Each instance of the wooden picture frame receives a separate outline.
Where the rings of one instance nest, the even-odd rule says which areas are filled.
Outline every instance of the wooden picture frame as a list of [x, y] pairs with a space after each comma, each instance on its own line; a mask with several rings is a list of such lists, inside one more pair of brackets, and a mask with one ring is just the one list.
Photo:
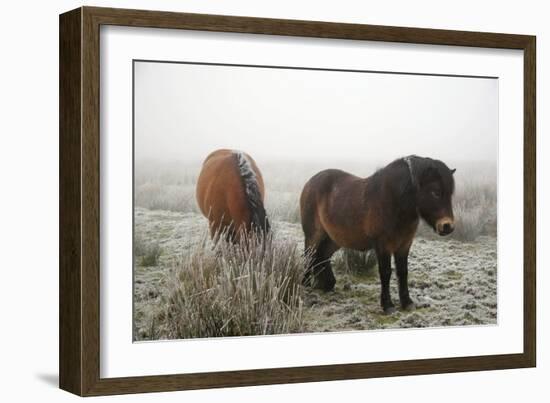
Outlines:
[[[536, 363], [536, 291], [535, 284], [536, 252], [536, 159], [535, 135], [536, 87], [536, 42], [534, 36], [320, 22], [102, 8], [82, 7], [60, 15], [60, 304], [60, 388], [82, 396], [101, 395], [319, 381], [533, 367]], [[99, 256], [100, 234], [99, 110], [100, 25], [109, 25], [326, 38], [523, 50], [524, 72], [524, 173], [523, 316], [523, 353], [498, 355], [281, 368], [117, 378], [100, 378]]]

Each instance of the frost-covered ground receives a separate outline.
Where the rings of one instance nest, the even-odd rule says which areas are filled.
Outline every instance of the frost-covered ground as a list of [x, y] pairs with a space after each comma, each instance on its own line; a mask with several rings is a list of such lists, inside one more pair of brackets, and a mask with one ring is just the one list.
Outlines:
[[[348, 270], [344, 264], [334, 264], [337, 282], [335, 291], [327, 293], [306, 289], [304, 299], [305, 332], [318, 332], [393, 328], [480, 325], [497, 324], [497, 245], [495, 236], [481, 235], [472, 243], [419, 237], [415, 240], [409, 260], [409, 285], [411, 296], [418, 307], [412, 312], [397, 311], [394, 315], [383, 315], [379, 303], [380, 285], [376, 267], [365, 270]], [[151, 339], [151, 329], [158, 325], [154, 323], [155, 313], [164, 291], [163, 282], [177, 258], [199, 244], [207, 225], [206, 219], [195, 212], [186, 213], [147, 209], [139, 207], [135, 209], [135, 246], [136, 254], [134, 276], [135, 339]], [[301, 248], [304, 242], [300, 224], [273, 220], [275, 236], [279, 238], [293, 239]], [[394, 274], [392, 281], [392, 294], [394, 302], [398, 304], [397, 282]]]

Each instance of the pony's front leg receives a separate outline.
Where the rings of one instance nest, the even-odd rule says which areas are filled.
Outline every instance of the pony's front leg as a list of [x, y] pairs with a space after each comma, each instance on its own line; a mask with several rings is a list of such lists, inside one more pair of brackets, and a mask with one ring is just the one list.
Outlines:
[[416, 307], [410, 296], [408, 286], [408, 257], [409, 251], [408, 249], [405, 251], [396, 252], [394, 256], [396, 265], [396, 271], [398, 279], [399, 287], [399, 294], [401, 307], [406, 310], [412, 310]]
[[377, 258], [378, 262], [379, 274], [381, 282], [381, 305], [384, 311], [384, 313], [389, 314], [395, 312], [395, 307], [391, 299], [390, 290], [391, 268], [391, 254], [381, 250], [377, 250]]

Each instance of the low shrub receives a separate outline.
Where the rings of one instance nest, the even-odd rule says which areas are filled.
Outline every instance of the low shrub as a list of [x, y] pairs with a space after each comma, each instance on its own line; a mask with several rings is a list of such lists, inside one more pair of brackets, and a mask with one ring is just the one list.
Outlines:
[[306, 259], [297, 249], [294, 242], [278, 240], [269, 235], [263, 243], [256, 237], [245, 239], [236, 245], [221, 241], [213, 246], [205, 234], [202, 243], [178, 262], [172, 272], [172, 276], [168, 279], [163, 299], [162, 316], [165, 320], [160, 336], [167, 338], [196, 338], [276, 334], [300, 332], [303, 328], [303, 292], [302, 280]]

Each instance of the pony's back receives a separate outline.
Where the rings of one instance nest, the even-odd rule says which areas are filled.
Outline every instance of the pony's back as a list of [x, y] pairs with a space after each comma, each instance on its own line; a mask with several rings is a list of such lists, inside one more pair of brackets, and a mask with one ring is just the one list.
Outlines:
[[270, 228], [264, 205], [264, 185], [262, 176], [254, 160], [247, 154], [240, 151], [221, 149], [210, 154], [205, 160], [197, 182], [197, 188], [196, 195], [198, 204], [201, 211], [209, 220], [212, 237], [222, 231], [228, 233], [233, 240], [237, 240], [242, 232], [252, 230], [267, 233]]

